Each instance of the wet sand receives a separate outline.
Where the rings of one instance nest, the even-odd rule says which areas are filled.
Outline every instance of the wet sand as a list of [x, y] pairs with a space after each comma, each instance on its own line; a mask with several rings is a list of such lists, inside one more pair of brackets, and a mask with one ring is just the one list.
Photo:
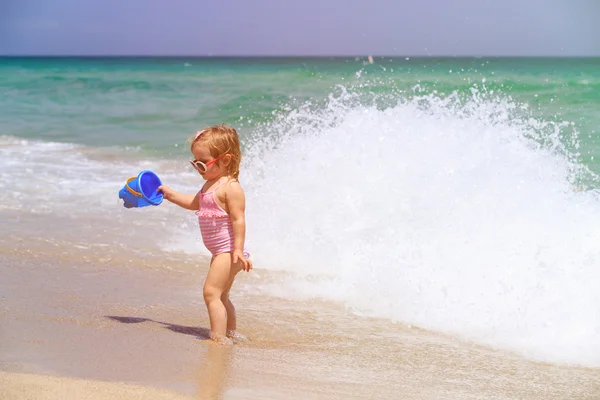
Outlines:
[[190, 398], [169, 391], [134, 385], [72, 379], [68, 378], [18, 373], [11, 373], [0, 371], [0, 399], [25, 399], [48, 400], [81, 399], [91, 400], [130, 399], [182, 400]]
[[[23, 230], [19, 233], [3, 234], [0, 246], [0, 399], [118, 398], [333, 399], [389, 398], [398, 399], [600, 399], [600, 369], [532, 362], [517, 355], [467, 343], [456, 339], [380, 319], [359, 318], [335, 304], [289, 301], [256, 294], [239, 294], [234, 286], [232, 296], [237, 308], [240, 330], [251, 340], [231, 347], [216, 345], [207, 340], [208, 322], [201, 291], [207, 261], [190, 256], [172, 254], [156, 257], [134, 254], [100, 244], [75, 245], [69, 240], [47, 240]], [[269, 276], [267, 272], [258, 270], [254, 275], [241, 275], [235, 286], [242, 287]]]

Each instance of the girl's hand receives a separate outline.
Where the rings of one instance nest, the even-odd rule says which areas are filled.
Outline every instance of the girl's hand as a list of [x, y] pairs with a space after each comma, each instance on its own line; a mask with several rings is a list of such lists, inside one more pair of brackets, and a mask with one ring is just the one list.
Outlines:
[[183, 194], [176, 191], [165, 185], [162, 185], [158, 187], [157, 191], [163, 194], [163, 198], [183, 208], [190, 210], [198, 210], [200, 205], [199, 193], [193, 195]]
[[247, 272], [248, 272], [253, 268], [251, 260], [245, 257], [242, 251], [234, 250], [232, 254], [232, 263], [235, 264], [239, 261], [242, 265], [243, 270]]
[[174, 192], [171, 188], [165, 185], [162, 185], [158, 187], [157, 191], [163, 194], [163, 196], [166, 200], [170, 200], [172, 197], [172, 195]]

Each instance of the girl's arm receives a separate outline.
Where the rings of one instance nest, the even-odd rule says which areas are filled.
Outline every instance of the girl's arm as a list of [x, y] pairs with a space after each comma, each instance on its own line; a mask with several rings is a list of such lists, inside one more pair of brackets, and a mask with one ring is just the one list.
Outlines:
[[199, 193], [192, 195], [180, 193], [168, 187], [168, 186], [163, 185], [158, 188], [158, 191], [163, 193], [164, 199], [165, 199], [183, 208], [191, 210], [199, 210]]
[[238, 181], [234, 181], [227, 185], [225, 193], [225, 198], [229, 214], [232, 224], [234, 239], [233, 263], [241, 262], [244, 270], [248, 271], [252, 269], [252, 262], [244, 256], [244, 248], [246, 227], [245, 220], [245, 194]]

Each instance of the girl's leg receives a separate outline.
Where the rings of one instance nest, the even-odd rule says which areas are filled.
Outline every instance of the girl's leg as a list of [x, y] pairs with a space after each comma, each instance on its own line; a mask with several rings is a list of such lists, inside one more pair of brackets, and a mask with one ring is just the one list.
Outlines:
[[228, 294], [236, 274], [241, 270], [241, 262], [233, 266], [231, 262], [231, 253], [222, 253], [213, 257], [206, 279], [204, 286], [203, 293], [209, 316], [211, 329], [211, 338], [216, 341], [224, 341], [227, 333], [228, 317], [228, 310], [221, 297], [226, 293], [228, 298]]
[[233, 304], [229, 298], [229, 289], [221, 295], [221, 300], [226, 308], [227, 316], [227, 334], [229, 337], [229, 332], [235, 331], [236, 329], [237, 322], [235, 308]]
[[227, 311], [227, 327], [226, 336], [234, 341], [234, 343], [241, 342], [247, 342], [247, 337], [237, 331], [237, 324], [235, 308], [233, 304], [229, 298], [229, 290], [222, 295], [221, 299]]

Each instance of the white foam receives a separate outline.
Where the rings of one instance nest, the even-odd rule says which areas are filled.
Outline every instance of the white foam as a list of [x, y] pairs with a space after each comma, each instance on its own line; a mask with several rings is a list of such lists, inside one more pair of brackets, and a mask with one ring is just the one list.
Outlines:
[[[0, 211], [16, 213], [46, 214], [56, 219], [56, 233], [60, 236], [61, 218], [78, 218], [85, 227], [93, 221], [98, 237], [107, 236], [101, 239], [120, 244], [124, 239], [129, 243], [150, 243], [168, 250], [174, 235], [183, 236], [182, 229], [187, 227], [186, 234], [199, 236], [197, 224], [191, 224], [190, 214], [171, 205], [138, 209], [125, 209], [117, 194], [129, 177], [135, 176], [144, 169], [150, 169], [157, 173], [163, 182], [179, 190], [191, 193], [198, 189], [199, 183], [194, 171], [180, 168], [181, 162], [142, 159], [117, 149], [95, 149], [67, 143], [57, 143], [18, 139], [8, 136], [0, 136]], [[196, 245], [196, 253], [202, 253], [200, 246]], [[191, 242], [187, 252], [194, 252]], [[81, 240], [94, 240], [90, 236]]]
[[385, 109], [361, 103], [347, 93], [330, 101], [325, 109], [300, 108], [264, 127], [247, 153], [241, 179], [248, 192], [248, 240], [258, 268], [286, 271], [294, 277], [260, 288], [278, 296], [331, 299], [345, 304], [359, 313], [388, 318], [515, 351], [537, 360], [600, 366], [600, 228], [600, 203], [594, 191], [577, 191], [573, 184], [576, 176], [594, 179], [565, 148], [558, 136], [572, 132], [572, 126], [528, 118], [522, 106], [502, 97], [483, 96], [476, 92], [469, 98], [415, 97]]

